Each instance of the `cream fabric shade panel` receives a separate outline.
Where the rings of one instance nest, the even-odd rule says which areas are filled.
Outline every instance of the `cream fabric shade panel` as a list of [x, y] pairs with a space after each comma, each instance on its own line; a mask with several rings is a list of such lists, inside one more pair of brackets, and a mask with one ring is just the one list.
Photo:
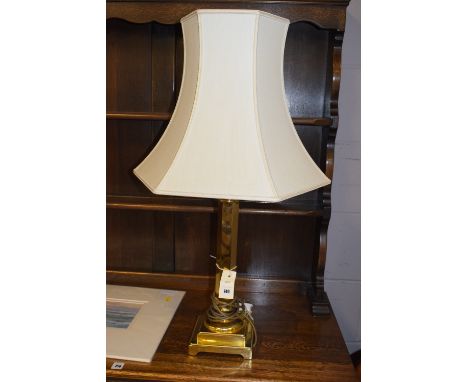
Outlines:
[[173, 116], [159, 142], [148, 156], [133, 172], [155, 194], [227, 199], [277, 202], [329, 184], [330, 181], [308, 155], [297, 134], [288, 111], [283, 82], [283, 54], [289, 20], [260, 11], [242, 10], [198, 10], [181, 19], [184, 42], [184, 68], [180, 94]]

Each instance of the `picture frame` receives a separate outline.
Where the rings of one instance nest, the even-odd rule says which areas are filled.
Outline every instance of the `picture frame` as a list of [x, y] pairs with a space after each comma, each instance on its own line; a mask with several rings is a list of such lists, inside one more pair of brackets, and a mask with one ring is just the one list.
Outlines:
[[112, 285], [106, 285], [106, 358], [122, 359], [150, 363], [185, 293], [180, 291]]

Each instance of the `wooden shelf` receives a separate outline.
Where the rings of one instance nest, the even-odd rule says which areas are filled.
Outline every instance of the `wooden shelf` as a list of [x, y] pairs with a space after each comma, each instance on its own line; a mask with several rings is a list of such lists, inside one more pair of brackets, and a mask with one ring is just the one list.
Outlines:
[[168, 113], [146, 112], [106, 112], [106, 119], [113, 120], [148, 120], [165, 121], [169, 121], [173, 113]]
[[[172, 197], [158, 196], [126, 196], [108, 195], [106, 202], [107, 208], [114, 209], [144, 210], [151, 211], [193, 212], [213, 213], [217, 212], [217, 202], [213, 199]], [[281, 203], [266, 203], [244, 202], [240, 202], [240, 214], [247, 214], [282, 215], [299, 216], [329, 216], [330, 208], [323, 208], [313, 202], [297, 201], [290, 201]]]
[[110, 368], [115, 359], [106, 359], [107, 380], [183, 381], [217, 382], [252, 381], [296, 381], [341, 382], [356, 381], [356, 376], [336, 319], [333, 314], [326, 317], [314, 317], [310, 314], [307, 297], [292, 288], [293, 284], [298, 286], [299, 282], [284, 280], [236, 280], [236, 284], [247, 285], [251, 283], [280, 285], [284, 283], [286, 287], [276, 293], [249, 291], [245, 288], [237, 292], [239, 296], [254, 304], [253, 313], [258, 336], [258, 341], [251, 361], [243, 361], [240, 357], [201, 353], [197, 357], [187, 356], [187, 346], [197, 317], [209, 306], [210, 286], [209, 277], [193, 276], [195, 283], [185, 282], [192, 279], [186, 275], [141, 274], [133, 272], [119, 272], [111, 271], [106, 274], [108, 283], [114, 284], [185, 290], [186, 294], [165, 334], [151, 363], [126, 361], [123, 370], [111, 370]]
[[[169, 121], [173, 113], [147, 112], [106, 112], [106, 118], [110, 120], [144, 120], [165, 121]], [[331, 118], [325, 118], [319, 117], [315, 118], [311, 118], [293, 117], [292, 119], [294, 124], [298, 125], [317, 126], [330, 126], [333, 122]]]

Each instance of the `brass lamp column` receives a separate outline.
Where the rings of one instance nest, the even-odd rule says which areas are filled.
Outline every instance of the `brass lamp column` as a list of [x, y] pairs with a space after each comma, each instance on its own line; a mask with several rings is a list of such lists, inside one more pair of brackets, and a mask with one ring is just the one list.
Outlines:
[[[237, 244], [238, 224], [239, 202], [230, 200], [218, 200], [218, 207], [217, 243], [216, 265], [217, 267], [216, 275], [215, 290], [215, 297], [219, 299], [219, 291], [221, 275], [224, 269], [231, 270], [235, 270], [237, 261]], [[220, 333], [237, 333], [241, 329], [242, 321], [238, 319], [224, 319], [216, 321], [211, 320], [207, 317], [205, 325], [211, 332]], [[224, 313], [229, 313], [233, 310], [228, 307], [221, 308]]]
[[255, 343], [255, 330], [252, 320], [243, 303], [235, 298], [231, 300], [219, 297], [220, 282], [223, 270], [235, 270], [237, 260], [237, 246], [239, 202], [232, 200], [218, 200], [218, 219], [216, 264], [217, 268], [215, 287], [210, 308], [204, 315], [199, 316], [189, 346], [189, 355], [195, 355], [201, 352], [210, 352], [242, 355], [245, 359], [252, 359], [252, 349]]

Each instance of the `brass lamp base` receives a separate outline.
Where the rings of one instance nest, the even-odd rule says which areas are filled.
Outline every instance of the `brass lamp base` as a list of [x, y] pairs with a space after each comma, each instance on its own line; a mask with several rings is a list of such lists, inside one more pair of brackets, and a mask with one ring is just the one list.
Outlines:
[[240, 355], [245, 359], [249, 360], [252, 359], [253, 331], [251, 324], [246, 320], [244, 320], [244, 324], [241, 330], [237, 334], [225, 333], [218, 333], [209, 331], [205, 325], [206, 315], [200, 315], [197, 320], [188, 349], [189, 355], [196, 355], [201, 352], [205, 352]]

